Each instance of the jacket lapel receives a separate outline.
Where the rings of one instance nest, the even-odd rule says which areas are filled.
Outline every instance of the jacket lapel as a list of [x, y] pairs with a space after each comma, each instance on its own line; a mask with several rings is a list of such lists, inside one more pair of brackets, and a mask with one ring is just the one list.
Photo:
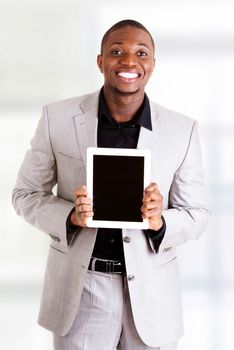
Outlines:
[[159, 119], [159, 117], [156, 104], [152, 102], [150, 102], [151, 116], [152, 127], [152, 131], [147, 129], [143, 127], [141, 127], [137, 146], [138, 149], [148, 149], [152, 150], [156, 148], [160, 140], [162, 134], [160, 130], [160, 123], [158, 123]]
[[88, 147], [97, 147], [97, 136], [98, 114], [98, 106], [99, 90], [95, 93], [87, 96], [87, 98], [80, 104], [81, 113], [74, 116], [74, 120], [76, 131], [78, 145], [80, 149], [81, 155], [86, 168], [86, 152]]

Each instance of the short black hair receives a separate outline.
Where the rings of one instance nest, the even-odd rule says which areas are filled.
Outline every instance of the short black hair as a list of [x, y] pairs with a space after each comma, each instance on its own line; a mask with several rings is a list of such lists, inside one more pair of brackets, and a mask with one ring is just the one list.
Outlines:
[[144, 26], [139, 22], [134, 20], [128, 19], [124, 20], [123, 20], [116, 23], [111, 27], [107, 30], [102, 39], [101, 44], [101, 54], [103, 53], [103, 49], [105, 44], [108, 39], [109, 35], [113, 32], [119, 29], [130, 26], [133, 27], [140, 29], [144, 31], [149, 35], [154, 49], [155, 49], [155, 44], [152, 36], [145, 26]]

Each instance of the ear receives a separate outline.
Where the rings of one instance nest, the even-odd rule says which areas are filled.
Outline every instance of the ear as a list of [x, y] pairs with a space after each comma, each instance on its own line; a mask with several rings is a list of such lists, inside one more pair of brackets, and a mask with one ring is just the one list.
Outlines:
[[103, 72], [102, 64], [103, 62], [103, 57], [100, 53], [97, 57], [97, 64], [101, 72], [102, 74]]
[[151, 75], [152, 75], [155, 69], [156, 61], [155, 57], [153, 60], [154, 65], [153, 66]]

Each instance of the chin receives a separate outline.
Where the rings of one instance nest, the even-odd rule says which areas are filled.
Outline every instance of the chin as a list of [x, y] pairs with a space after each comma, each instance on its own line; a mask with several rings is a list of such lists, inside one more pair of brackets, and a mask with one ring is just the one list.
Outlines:
[[137, 94], [140, 90], [140, 89], [133, 90], [129, 91], [121, 90], [117, 88], [115, 88], [115, 92], [119, 94], [119, 95], [126, 96]]

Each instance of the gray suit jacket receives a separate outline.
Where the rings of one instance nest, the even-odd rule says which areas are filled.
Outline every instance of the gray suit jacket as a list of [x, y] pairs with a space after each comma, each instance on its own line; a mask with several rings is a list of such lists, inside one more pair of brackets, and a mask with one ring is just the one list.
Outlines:
[[[74, 189], [86, 183], [86, 147], [97, 145], [97, 112], [99, 91], [95, 93], [55, 103], [44, 107], [43, 114], [31, 144], [31, 149], [27, 152], [19, 173], [13, 193], [13, 204], [18, 214], [25, 218], [31, 224], [50, 235], [51, 239], [38, 324], [60, 335], [64, 335], [69, 332], [77, 312], [88, 265], [95, 241], [96, 229], [84, 228], [74, 236], [71, 243], [67, 243], [65, 223], [74, 201]], [[176, 257], [176, 246], [199, 237], [205, 228], [208, 215], [206, 203], [201, 155], [196, 122], [189, 118], [150, 102], [151, 108], [153, 132], [141, 127], [138, 144], [138, 148], [150, 148], [152, 155], [152, 170], [151, 179], [156, 182], [164, 198], [164, 208], [163, 213], [167, 227], [166, 233], [157, 254], [154, 250], [152, 243], [141, 230], [123, 230], [123, 235], [131, 238], [130, 244], [124, 241], [127, 275], [134, 275], [135, 279], [128, 281], [134, 320], [139, 334], [143, 341], [150, 346], [154, 347], [177, 340], [181, 335], [183, 330], [180, 291]]]

